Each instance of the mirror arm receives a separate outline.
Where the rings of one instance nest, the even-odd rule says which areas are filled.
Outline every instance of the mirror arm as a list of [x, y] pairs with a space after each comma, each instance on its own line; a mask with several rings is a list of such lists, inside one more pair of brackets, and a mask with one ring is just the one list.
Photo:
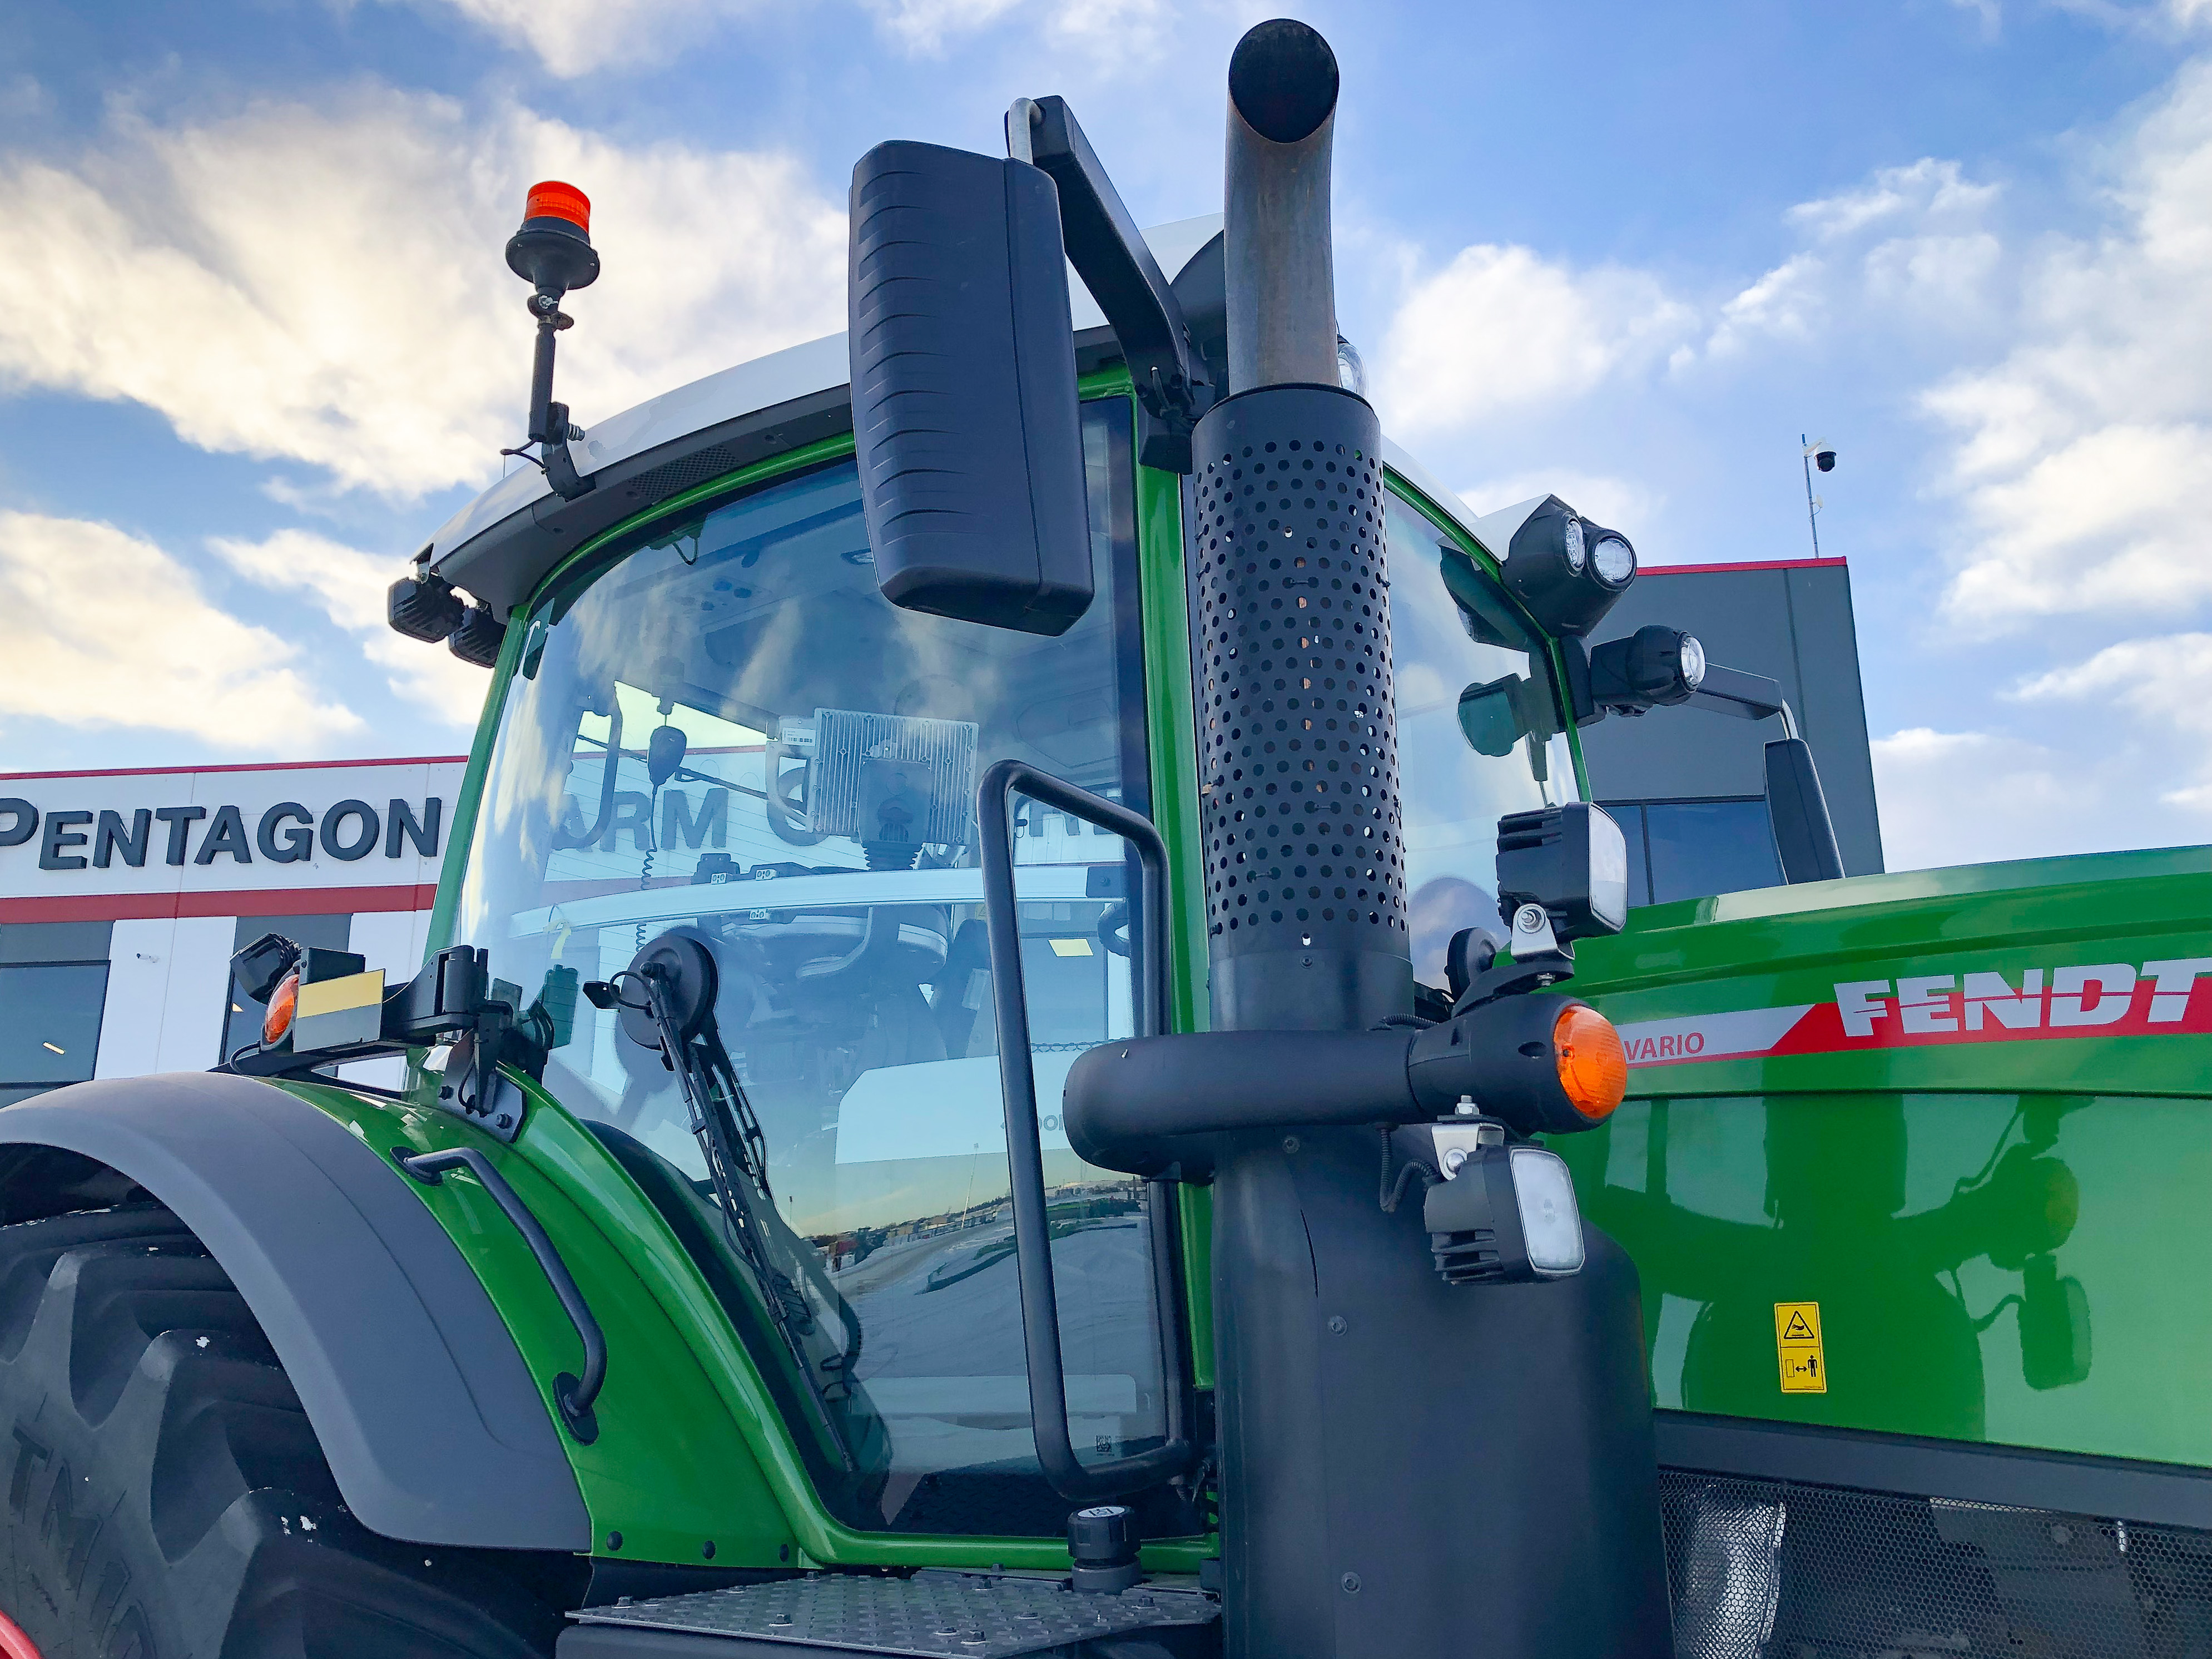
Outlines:
[[1053, 179], [1058, 191], [1065, 247], [1069, 260], [1102, 309], [1125, 356], [1140, 407], [1140, 459], [1147, 466], [1186, 474], [1191, 471], [1191, 434], [1196, 420], [1214, 401], [1203, 362], [1193, 349], [1182, 306], [1066, 101], [1055, 97], [1017, 100], [1006, 117], [1009, 155], [1038, 167]]

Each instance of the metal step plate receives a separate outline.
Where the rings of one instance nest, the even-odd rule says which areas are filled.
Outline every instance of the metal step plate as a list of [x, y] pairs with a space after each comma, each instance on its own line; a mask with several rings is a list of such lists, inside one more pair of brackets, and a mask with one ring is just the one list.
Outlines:
[[1058, 1580], [924, 1571], [907, 1578], [828, 1574], [586, 1609], [569, 1615], [581, 1623], [740, 1638], [858, 1654], [913, 1656], [920, 1659], [1008, 1659], [1069, 1647], [1085, 1640], [1170, 1626], [1205, 1625], [1218, 1618], [1218, 1604], [1202, 1592], [1141, 1586], [1116, 1595], [1074, 1593]]

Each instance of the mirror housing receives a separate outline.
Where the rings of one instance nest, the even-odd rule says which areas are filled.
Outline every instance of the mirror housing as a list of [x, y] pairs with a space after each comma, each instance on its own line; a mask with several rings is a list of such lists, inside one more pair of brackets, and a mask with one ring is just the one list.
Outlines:
[[1844, 873], [1829, 811], [1809, 747], [1802, 738], [1790, 737], [1769, 742], [1765, 748], [1766, 799], [1784, 880], [1788, 884], [1842, 878]]
[[903, 140], [876, 146], [856, 164], [851, 185], [848, 311], [853, 413], [866, 519], [879, 588], [893, 604], [932, 614], [1051, 636], [1064, 633], [1090, 606], [1093, 580], [1069, 296], [1054, 183], [1035, 166]]

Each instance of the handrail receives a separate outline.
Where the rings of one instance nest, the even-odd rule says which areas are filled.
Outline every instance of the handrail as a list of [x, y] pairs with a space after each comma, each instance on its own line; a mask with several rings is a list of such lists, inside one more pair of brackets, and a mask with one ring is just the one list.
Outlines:
[[607, 1356], [603, 1331], [549, 1237], [512, 1187], [479, 1150], [469, 1146], [420, 1153], [404, 1146], [393, 1148], [392, 1157], [404, 1172], [423, 1185], [439, 1186], [446, 1171], [465, 1168], [484, 1187], [522, 1235], [574, 1326], [585, 1352], [580, 1379], [564, 1371], [556, 1376], [553, 1393], [566, 1426], [579, 1443], [590, 1444], [599, 1435], [592, 1406], [605, 1380]]
[[1132, 952], [1139, 979], [1139, 1035], [1160, 1035], [1165, 1025], [1167, 981], [1166, 848], [1152, 823], [1124, 807], [1018, 761], [1004, 759], [986, 770], [979, 789], [980, 840], [1025, 1351], [1035, 1438], [1040, 1463], [1052, 1487], [1070, 1502], [1086, 1503], [1146, 1489], [1188, 1469], [1194, 1458], [1188, 1426], [1187, 1374], [1174, 1273], [1176, 1183], [1160, 1179], [1148, 1183], [1152, 1255], [1166, 1403], [1166, 1443], [1138, 1455], [1085, 1465], [1075, 1455], [1068, 1418], [1020, 942], [1008, 804], [1016, 792], [1122, 837], [1137, 849], [1141, 868], [1139, 919], [1143, 949]]

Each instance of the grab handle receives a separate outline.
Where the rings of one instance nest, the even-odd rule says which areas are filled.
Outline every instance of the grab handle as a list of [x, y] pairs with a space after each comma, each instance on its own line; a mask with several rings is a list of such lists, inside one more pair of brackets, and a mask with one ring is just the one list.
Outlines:
[[605, 1377], [606, 1348], [602, 1329], [548, 1235], [506, 1179], [479, 1150], [465, 1147], [418, 1153], [399, 1146], [392, 1154], [404, 1173], [425, 1186], [439, 1186], [446, 1171], [465, 1168], [491, 1195], [519, 1231], [538, 1263], [576, 1331], [585, 1352], [580, 1378], [563, 1371], [556, 1376], [553, 1392], [562, 1416], [571, 1435], [581, 1443], [592, 1443], [599, 1433], [592, 1407]]
[[1075, 1455], [1067, 1410], [1020, 939], [1009, 807], [1015, 793], [1125, 838], [1139, 854], [1142, 880], [1131, 957], [1139, 976], [1138, 1035], [1159, 1035], [1165, 1024], [1167, 978], [1166, 850], [1155, 826], [1130, 810], [1018, 761], [1004, 760], [987, 769], [979, 789], [980, 840], [1024, 1341], [1035, 1438], [1041, 1467], [1054, 1490], [1071, 1502], [1086, 1503], [1148, 1488], [1185, 1471], [1193, 1462], [1182, 1324], [1175, 1275], [1176, 1182], [1152, 1181], [1148, 1203], [1156, 1315], [1159, 1328], [1166, 1410], [1165, 1443], [1136, 1455], [1085, 1464]]

